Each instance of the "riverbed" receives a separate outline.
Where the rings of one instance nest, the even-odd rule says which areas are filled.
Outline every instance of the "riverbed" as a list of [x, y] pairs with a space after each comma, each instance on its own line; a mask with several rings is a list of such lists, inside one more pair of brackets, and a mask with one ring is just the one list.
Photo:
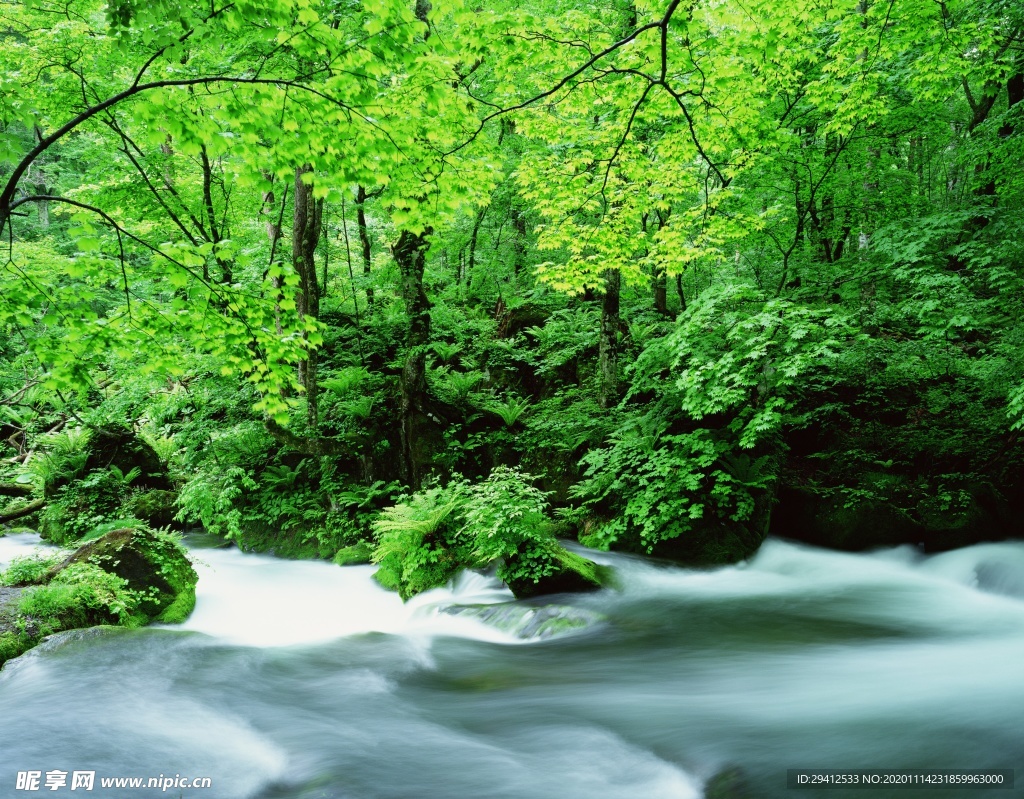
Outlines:
[[[786, 787], [787, 769], [1014, 769], [1024, 785], [1024, 542], [987, 544], [925, 558], [912, 548], [849, 555], [770, 539], [750, 562], [714, 570], [688, 570], [625, 556], [589, 553], [615, 568], [618, 588], [518, 603], [492, 576], [471, 574], [405, 604], [372, 581], [373, 567], [285, 561], [226, 548], [193, 548], [200, 577], [196, 610], [186, 624], [130, 631], [110, 628], [65, 633], [10, 663], [0, 673], [0, 798], [32, 795], [16, 789], [17, 771], [95, 771], [94, 796], [241, 799], [679, 799], [704, 796], [709, 782], [725, 772], [752, 797], [887, 796], [886, 791], [795, 791]], [[100, 777], [207, 778], [211, 788], [103, 788]], [[23, 533], [0, 538], [0, 564], [33, 549], [39, 539]], [[926, 791], [932, 799], [979, 795], [952, 789]], [[1021, 786], [981, 795], [1024, 796]]]

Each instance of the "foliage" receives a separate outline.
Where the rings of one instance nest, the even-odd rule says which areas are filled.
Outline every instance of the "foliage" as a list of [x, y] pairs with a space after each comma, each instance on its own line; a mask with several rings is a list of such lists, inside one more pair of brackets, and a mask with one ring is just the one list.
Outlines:
[[725, 286], [680, 317], [673, 332], [648, 343], [633, 366], [630, 396], [644, 395], [649, 401], [629, 408], [623, 422], [604, 446], [585, 454], [586, 478], [573, 492], [588, 505], [614, 511], [611, 520], [589, 533], [583, 542], [605, 548], [617, 544], [652, 553], [662, 543], [693, 531], [710, 519], [758, 525], [758, 508], [772, 483], [774, 444], [785, 425], [792, 425], [801, 389], [816, 373], [826, 373], [855, 332], [848, 322], [828, 309], [813, 309], [761, 295], [749, 286]]
[[0, 575], [0, 585], [14, 586], [39, 583], [43, 581], [50, 569], [58, 564], [61, 560], [61, 554], [39, 554], [15, 558]]
[[124, 474], [116, 465], [105, 469], [94, 470], [81, 479], [61, 487], [41, 515], [40, 531], [44, 538], [57, 545], [67, 546], [86, 537], [93, 537], [100, 530], [108, 530], [140, 523], [124, 512], [123, 507], [132, 493], [131, 483], [141, 474], [137, 467]]
[[[143, 4], [68, 0], [59, 16], [42, 4], [13, 0], [0, 46], [0, 460], [6, 517], [16, 516], [28, 492], [48, 506], [29, 521], [55, 542], [72, 542], [150, 517], [141, 490], [177, 491], [177, 517], [255, 549], [325, 559], [376, 535], [381, 579], [409, 594], [446, 580], [454, 569], [502, 560], [507, 578], [530, 582], [574, 562], [532, 521], [494, 533], [511, 551], [489, 552], [465, 520], [489, 507], [535, 508], [540, 500], [501, 469], [528, 469], [558, 505], [572, 498], [585, 542], [701, 560], [739, 558], [763, 533], [776, 489], [888, 505], [922, 525], [983, 505], [1003, 508], [1020, 494], [1024, 416], [1024, 221], [1023, 16], [1015, 3], [913, 0], [843, 6], [802, 0], [628, 4], [380, 1], [350, 5], [292, 0], [269, 4]], [[166, 470], [159, 485], [101, 457], [90, 433], [118, 427], [148, 444]]]
[[508, 583], [527, 581], [535, 583], [566, 569], [586, 574], [593, 572], [593, 563], [567, 552], [555, 539], [547, 515], [547, 501], [544, 494], [530, 484], [532, 477], [514, 469], [498, 467], [485, 480], [474, 485], [464, 481], [453, 482], [446, 486], [425, 489], [384, 510], [373, 526], [378, 540], [372, 560], [380, 566], [375, 576], [382, 585], [398, 592], [405, 599], [426, 590], [444, 585], [461, 569], [481, 569], [499, 561], [498, 577]]
[[25, 617], [25, 623], [34, 626], [42, 636], [61, 630], [97, 623], [127, 623], [140, 598], [128, 589], [126, 581], [92, 564], [78, 563], [63, 568], [48, 584], [27, 589], [20, 599], [17, 611]]
[[26, 461], [18, 478], [18, 482], [30, 483], [38, 493], [49, 493], [58, 485], [66, 482], [78, 476], [85, 466], [89, 452], [90, 432], [87, 428], [77, 427], [40, 437], [39, 445], [42, 451]]

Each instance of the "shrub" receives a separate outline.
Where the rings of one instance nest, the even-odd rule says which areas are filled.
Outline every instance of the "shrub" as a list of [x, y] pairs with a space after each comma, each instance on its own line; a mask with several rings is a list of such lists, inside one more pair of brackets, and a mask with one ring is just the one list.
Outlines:
[[125, 580], [90, 563], [76, 563], [65, 567], [48, 584], [27, 589], [19, 601], [18, 612], [29, 619], [42, 635], [66, 629], [98, 623], [127, 623], [139, 602], [139, 596], [128, 588]]
[[0, 574], [0, 585], [16, 586], [21, 585], [28, 585], [42, 582], [51, 568], [59, 563], [62, 557], [60, 553], [37, 554], [15, 558], [9, 565], [7, 569]]
[[586, 559], [567, 552], [556, 540], [547, 513], [547, 497], [530, 483], [533, 478], [516, 469], [498, 467], [484, 481], [475, 485], [458, 479], [445, 487], [432, 487], [416, 493], [385, 510], [373, 525], [378, 541], [372, 559], [380, 565], [376, 577], [387, 588], [398, 591], [404, 599], [428, 589], [444, 585], [462, 568], [481, 569], [499, 562], [498, 576], [518, 594], [526, 594], [543, 581], [570, 572], [588, 585], [599, 584], [597, 568]]

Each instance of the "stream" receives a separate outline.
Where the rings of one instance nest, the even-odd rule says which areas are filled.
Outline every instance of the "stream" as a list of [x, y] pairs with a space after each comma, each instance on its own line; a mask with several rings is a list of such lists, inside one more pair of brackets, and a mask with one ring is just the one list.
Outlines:
[[[753, 799], [780, 797], [915, 796], [921, 791], [787, 790], [786, 769], [1016, 769], [1017, 788], [983, 792], [992, 797], [1024, 796], [1024, 542], [986, 544], [924, 558], [912, 547], [849, 555], [770, 539], [750, 562], [709, 571], [685, 570], [627, 556], [587, 553], [615, 568], [619, 589], [518, 603], [493, 577], [471, 574], [405, 604], [372, 582], [373, 567], [290, 561], [193, 544], [200, 578], [196, 611], [184, 625], [133, 630], [102, 628], [61, 633], [0, 671], [0, 797], [79, 795], [66, 787], [34, 793], [15, 789], [17, 771], [95, 771], [94, 797], [206, 797], [214, 799], [677, 799], [704, 796], [711, 778], [733, 768]], [[210, 788], [103, 788], [100, 777], [158, 777], [209, 777]], [[35, 535], [0, 536], [0, 566], [38, 545]], [[976, 796], [978, 790], [932, 789], [922, 795], [934, 798]]]

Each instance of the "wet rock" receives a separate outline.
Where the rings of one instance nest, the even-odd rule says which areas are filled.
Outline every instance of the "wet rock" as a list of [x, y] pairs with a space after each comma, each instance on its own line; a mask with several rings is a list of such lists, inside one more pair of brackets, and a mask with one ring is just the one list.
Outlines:
[[445, 609], [445, 613], [470, 617], [523, 640], [547, 639], [562, 634], [590, 627], [604, 620], [602, 615], [575, 607], [557, 605], [533, 606], [520, 603], [500, 603], [490, 605], [454, 606]]
[[788, 487], [778, 492], [778, 504], [771, 517], [771, 534], [824, 547], [848, 551], [860, 551], [873, 548], [912, 544], [928, 552], [941, 552], [987, 541], [1000, 540], [1020, 533], [1020, 522], [1014, 518], [1008, 503], [991, 486], [966, 484], [958, 488], [954, 499], [941, 500], [906, 478], [868, 474], [862, 478], [865, 491], [861, 494], [827, 496], [805, 488]]
[[729, 767], [715, 774], [707, 783], [705, 789], [705, 799], [752, 799], [744, 772], [740, 767]]
[[[611, 570], [558, 546], [538, 552], [529, 552], [509, 556], [497, 574], [519, 600], [538, 596], [560, 593], [577, 593], [599, 590], [612, 581]], [[537, 580], [525, 575], [535, 574], [542, 569], [548, 572]], [[551, 568], [544, 568], [543, 562], [549, 563]]]

